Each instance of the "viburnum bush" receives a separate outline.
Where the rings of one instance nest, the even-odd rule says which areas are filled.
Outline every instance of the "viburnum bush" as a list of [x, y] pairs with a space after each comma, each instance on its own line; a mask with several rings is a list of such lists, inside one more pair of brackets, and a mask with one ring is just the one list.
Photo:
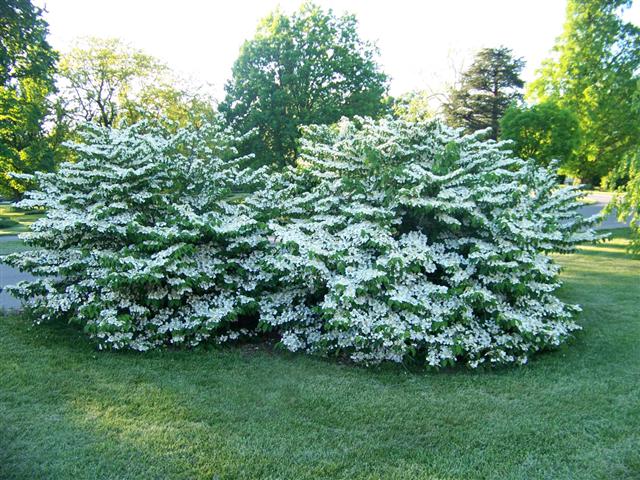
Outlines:
[[440, 124], [356, 118], [331, 126], [310, 126], [304, 131], [298, 168], [272, 177], [267, 188], [247, 200], [249, 207], [268, 216], [274, 251], [262, 258], [265, 275], [271, 275], [272, 290], [259, 297], [261, 326], [280, 331], [283, 346], [292, 351], [347, 355], [353, 360], [368, 363], [411, 360], [432, 366], [525, 363], [532, 353], [561, 344], [578, 326], [571, 318], [580, 308], [562, 303], [554, 294], [559, 285], [559, 267], [548, 253], [572, 251], [578, 243], [597, 238], [591, 228], [597, 219], [586, 219], [578, 212], [580, 192], [573, 188], [557, 188], [553, 171], [514, 157], [501, 143], [481, 140], [481, 134], [465, 136]]
[[357, 362], [409, 361], [436, 367], [458, 364], [472, 366], [526, 362], [532, 353], [561, 344], [579, 326], [572, 320], [579, 307], [562, 303], [556, 296], [559, 268], [549, 253], [573, 251], [577, 243], [597, 239], [592, 227], [597, 219], [586, 219], [578, 212], [580, 192], [573, 188], [557, 188], [553, 171], [514, 157], [502, 143], [482, 140], [482, 134], [466, 136], [439, 123], [355, 118], [332, 126], [305, 127], [297, 166], [278, 173], [244, 170], [233, 145], [239, 140], [217, 123], [173, 133], [144, 123], [119, 130], [92, 127], [75, 147], [79, 161], [63, 164], [57, 173], [37, 174], [33, 180], [40, 186], [20, 203], [21, 208], [45, 207], [47, 214], [24, 238], [37, 249], [7, 257], [10, 264], [36, 275], [36, 281], [20, 283], [12, 292], [25, 299], [38, 321], [60, 317], [79, 322], [101, 347], [145, 350], [167, 344], [193, 346], [206, 339], [220, 341], [269, 332], [291, 351], [346, 355]]
[[38, 321], [62, 317], [80, 323], [101, 347], [145, 350], [164, 344], [194, 345], [212, 336], [222, 340], [236, 337], [244, 331], [234, 327], [235, 320], [253, 307], [255, 292], [255, 252], [263, 251], [268, 240], [260, 226], [233, 192], [251, 182], [262, 173], [241, 170], [234, 145], [238, 140], [217, 121], [195, 129], [182, 129], [175, 135], [160, 127], [144, 123], [121, 129], [109, 129], [88, 126], [80, 143], [72, 145], [78, 157], [77, 163], [64, 163], [56, 173], [38, 173], [33, 179], [39, 187], [28, 193], [19, 206], [23, 208], [43, 207], [47, 217], [37, 221], [23, 238], [35, 250], [9, 256], [6, 261], [17, 268], [35, 275], [37, 280], [21, 283], [12, 289], [13, 294], [24, 299]]

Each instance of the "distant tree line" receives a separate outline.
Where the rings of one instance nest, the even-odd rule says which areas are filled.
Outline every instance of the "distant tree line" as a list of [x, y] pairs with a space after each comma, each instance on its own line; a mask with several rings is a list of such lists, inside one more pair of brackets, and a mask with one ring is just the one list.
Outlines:
[[622, 19], [622, 10], [631, 5], [631, 0], [568, 0], [566, 24], [550, 59], [544, 62], [535, 81], [525, 87], [521, 75], [525, 62], [506, 47], [483, 48], [439, 102], [426, 89], [392, 97], [388, 93], [389, 78], [379, 67], [377, 47], [359, 36], [354, 15], [339, 15], [308, 2], [290, 16], [277, 9], [259, 23], [255, 36], [243, 44], [225, 88], [225, 97], [218, 105], [205, 88], [188, 84], [159, 60], [116, 39], [81, 38], [70, 51], [59, 55], [47, 42], [48, 27], [42, 16], [43, 12], [28, 0], [7, 0], [0, 5], [0, 196], [17, 197], [29, 186], [11, 174], [54, 169], [57, 163], [73, 154], [63, 146], [87, 121], [110, 127], [151, 119], [180, 126], [220, 115], [229, 128], [246, 135], [241, 153], [255, 153], [253, 165], [283, 166], [295, 162], [301, 125], [334, 123], [344, 116], [393, 116], [414, 122], [437, 117], [468, 132], [486, 128], [488, 138], [511, 141], [510, 147], [519, 155], [546, 164], [557, 159], [561, 173], [592, 184], [625, 185], [634, 175], [630, 156], [637, 156], [640, 134], [639, 84], [640, 56], [640, 29]]

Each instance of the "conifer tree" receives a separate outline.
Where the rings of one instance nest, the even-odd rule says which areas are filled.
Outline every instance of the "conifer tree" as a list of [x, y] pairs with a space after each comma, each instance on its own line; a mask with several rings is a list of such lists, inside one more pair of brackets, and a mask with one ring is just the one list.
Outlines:
[[469, 69], [463, 73], [459, 87], [451, 91], [449, 99], [444, 105], [445, 117], [449, 125], [464, 128], [468, 133], [487, 128], [491, 129], [490, 137], [497, 141], [500, 131], [500, 120], [509, 106], [520, 101], [522, 97], [521, 90], [524, 84], [520, 76], [525, 63], [522, 59], [514, 58], [511, 50], [504, 47], [498, 48], [486, 48], [479, 51]]

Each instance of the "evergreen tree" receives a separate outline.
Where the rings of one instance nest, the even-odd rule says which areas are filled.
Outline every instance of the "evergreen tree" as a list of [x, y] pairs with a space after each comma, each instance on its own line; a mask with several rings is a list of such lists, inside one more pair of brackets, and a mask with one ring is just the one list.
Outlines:
[[508, 107], [515, 102], [519, 102], [522, 98], [521, 90], [524, 84], [520, 76], [525, 62], [521, 59], [514, 58], [511, 50], [504, 47], [499, 48], [486, 48], [479, 51], [469, 69], [464, 72], [458, 88], [452, 89], [448, 100], [444, 105], [444, 112], [446, 120], [451, 126], [463, 127], [467, 133], [482, 129], [491, 128], [490, 138], [497, 139], [499, 135], [499, 122]]
[[357, 32], [357, 22], [353, 15], [335, 16], [331, 10], [325, 11], [310, 3], [305, 3], [299, 11], [288, 17], [278, 10], [261, 21], [255, 37], [243, 45], [239, 57], [234, 64], [232, 78], [226, 85], [226, 97], [220, 106], [220, 110], [232, 126], [242, 132], [257, 129], [254, 138], [245, 144], [246, 151], [255, 153], [258, 163], [284, 165], [294, 162], [300, 125], [333, 123], [343, 116], [364, 115], [376, 115], [382, 110], [387, 78], [380, 70], [375, 60], [377, 50], [371, 43], [361, 40]]

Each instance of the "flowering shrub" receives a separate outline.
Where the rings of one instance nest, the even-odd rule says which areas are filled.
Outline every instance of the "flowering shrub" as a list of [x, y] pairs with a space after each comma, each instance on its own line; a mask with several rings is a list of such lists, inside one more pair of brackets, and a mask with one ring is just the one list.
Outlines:
[[369, 363], [414, 359], [432, 366], [525, 363], [531, 353], [560, 344], [578, 327], [571, 319], [578, 307], [562, 303], [555, 295], [559, 268], [547, 253], [572, 251], [577, 243], [596, 238], [591, 227], [596, 219], [585, 219], [577, 212], [579, 192], [572, 188], [556, 189], [553, 172], [513, 157], [500, 143], [480, 141], [480, 135], [466, 136], [436, 123], [410, 123], [401, 121], [358, 119], [333, 126], [311, 126], [305, 130], [298, 167], [272, 178], [269, 187], [247, 201], [254, 209], [269, 213], [271, 234], [276, 240], [273, 254], [264, 257], [264, 269], [277, 279], [272, 292], [259, 298], [262, 326], [280, 331], [283, 345], [290, 350], [323, 353], [347, 353], [353, 360]]
[[5, 261], [37, 276], [37, 281], [20, 283], [11, 292], [25, 300], [39, 321], [63, 317], [79, 322], [101, 347], [147, 349], [167, 343], [193, 345], [213, 335], [224, 339], [236, 337], [240, 332], [231, 328], [235, 319], [252, 306], [255, 285], [252, 281], [252, 252], [268, 241], [246, 207], [234, 200], [231, 190], [261, 174], [240, 171], [232, 135], [215, 123], [196, 130], [182, 130], [172, 135], [157, 127], [141, 124], [120, 130], [91, 127], [85, 132], [83, 142], [73, 145], [78, 157], [78, 162], [63, 164], [57, 173], [40, 173], [34, 177], [40, 189], [28, 193], [19, 206], [26, 208], [45, 207], [47, 215], [32, 226], [32, 232], [22, 236], [28, 244], [39, 249], [9, 256]]
[[[501, 144], [461, 134], [437, 123], [358, 119], [331, 126], [306, 127], [298, 167], [270, 175], [240, 169], [232, 135], [217, 124], [173, 134], [142, 124], [120, 130], [93, 128], [85, 134], [84, 143], [74, 145], [80, 161], [63, 165], [58, 173], [35, 176], [40, 187], [19, 204], [22, 208], [45, 207], [48, 213], [24, 238], [38, 250], [9, 256], [7, 262], [39, 278], [16, 286], [12, 291], [26, 300], [39, 320], [64, 317], [80, 322], [101, 347], [147, 349], [166, 344], [194, 345], [209, 338], [221, 341], [272, 330], [288, 350], [327, 354], [347, 353], [353, 360], [368, 363], [410, 360], [434, 366], [523, 363], [536, 351], [561, 344], [578, 327], [571, 318], [579, 307], [562, 303], [556, 295], [559, 268], [547, 254], [572, 251], [579, 242], [597, 238], [591, 228], [596, 220], [583, 218], [578, 212], [580, 192], [572, 188], [557, 189], [552, 172], [512, 156]], [[246, 197], [232, 194], [259, 179], [263, 188]], [[235, 320], [250, 313], [260, 321], [248, 329]]]

